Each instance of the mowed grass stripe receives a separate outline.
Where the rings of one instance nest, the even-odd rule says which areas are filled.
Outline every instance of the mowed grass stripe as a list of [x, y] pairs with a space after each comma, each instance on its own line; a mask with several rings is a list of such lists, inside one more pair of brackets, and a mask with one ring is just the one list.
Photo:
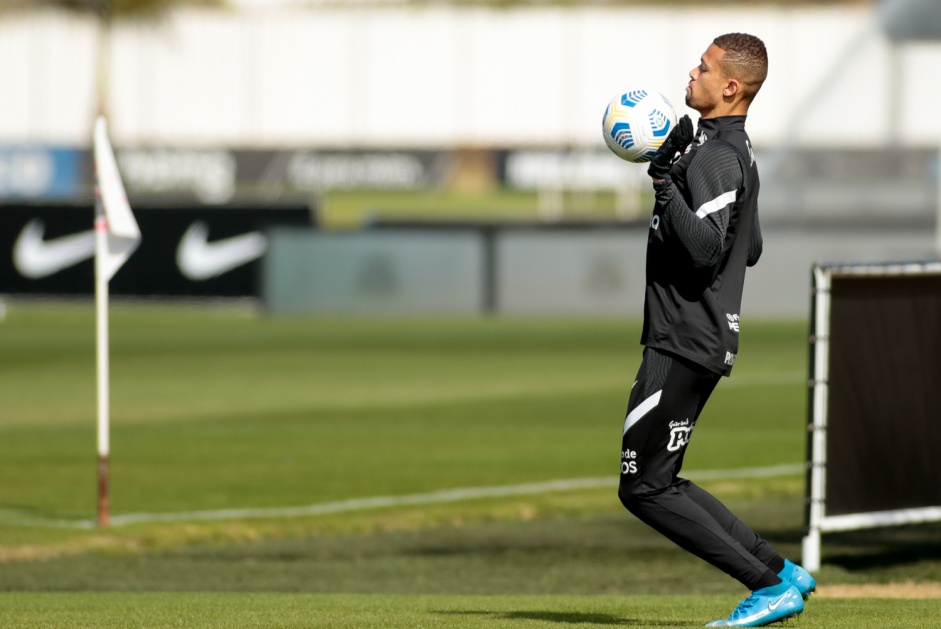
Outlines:
[[[334, 320], [246, 318], [243, 313], [142, 308], [117, 308], [112, 315], [111, 404], [113, 420], [123, 423], [211, 420], [235, 412], [255, 414], [378, 409], [428, 404], [535, 397], [557, 393], [609, 393], [626, 397], [640, 359], [639, 322], [611, 320], [467, 319]], [[0, 330], [0, 405], [5, 425], [82, 424], [95, 421], [94, 321], [90, 308], [13, 308]], [[805, 344], [799, 332], [803, 324], [756, 324], [752, 348], [745, 347], [734, 377], [723, 382], [723, 387], [797, 385], [803, 378]], [[774, 353], [766, 353], [768, 341], [774, 344]], [[778, 338], [782, 332], [789, 335], [784, 344]]]
[[[383, 508], [441, 504], [492, 498], [528, 495], [617, 486], [617, 477], [601, 477], [557, 480], [535, 483], [490, 487], [472, 487], [417, 494], [352, 499], [304, 506], [254, 509], [250, 508], [170, 513], [133, 513], [112, 516], [110, 522], [113, 527], [144, 523], [283, 518], [321, 515]], [[771, 478], [799, 474], [805, 470], [805, 465], [798, 463], [755, 468], [691, 471], [683, 475], [693, 481]], [[0, 510], [0, 523], [9, 525], [90, 528], [95, 526], [95, 522], [84, 520], [42, 519], [38, 518], [22, 519], [4, 514]]]
[[[738, 600], [730, 596], [412, 596], [255, 593], [12, 593], [0, 594], [0, 623], [6, 629], [73, 629], [80, 626], [101, 629], [124, 629], [128, 627], [207, 629], [242, 627], [257, 629], [285, 629], [317, 627], [321, 629], [393, 629], [409, 627], [437, 627], [443, 629], [556, 629], [569, 625], [586, 629], [621, 626], [643, 629], [674, 629], [703, 626], [707, 621], [725, 617]], [[800, 618], [800, 629], [856, 629], [874, 627], [881, 629], [934, 629], [941, 614], [941, 601], [935, 600], [811, 600]]]

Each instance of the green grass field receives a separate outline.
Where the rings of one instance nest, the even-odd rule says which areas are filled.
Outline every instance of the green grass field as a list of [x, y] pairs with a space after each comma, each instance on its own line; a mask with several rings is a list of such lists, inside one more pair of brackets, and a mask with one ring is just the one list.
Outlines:
[[[122, 305], [112, 308], [112, 528], [95, 529], [95, 387], [94, 320], [92, 304], [12, 305], [0, 329], [0, 615], [1, 627], [544, 627], [577, 626], [687, 627], [725, 616], [743, 594], [741, 586], [652, 533], [622, 510], [614, 492], [624, 404], [640, 358], [639, 322], [604, 319], [495, 318], [373, 319], [264, 318], [247, 309]], [[806, 325], [802, 322], [748, 322], [734, 376], [721, 383], [698, 425], [685, 467], [790, 557], [798, 554], [803, 518], [803, 476], [792, 468], [804, 459], [806, 387]], [[941, 582], [941, 528], [928, 526], [827, 537], [820, 582], [853, 584]], [[941, 602], [823, 598], [811, 601], [801, 627], [934, 627], [941, 616]], [[769, 477], [740, 478], [734, 470], [786, 466]], [[581, 481], [552, 488], [549, 481]], [[470, 487], [481, 492], [443, 494]]]
[[[42, 627], [50, 629], [146, 627], [150, 629], [202, 627], [209, 629], [238, 627], [319, 628], [352, 628], [444, 627], [455, 629], [474, 629], [483, 627], [548, 629], [568, 627], [586, 628], [619, 626], [639, 629], [701, 627], [705, 619], [736, 603], [733, 597], [674, 596], [652, 597], [580, 597], [570, 596], [536, 597], [515, 596], [471, 597], [326, 595], [263, 593], [236, 595], [226, 593], [123, 595], [103, 593], [60, 594], [52, 607], [47, 595], [0, 595], [0, 622], [5, 627]], [[934, 601], [838, 600], [819, 600], [792, 625], [812, 629], [824, 628], [867, 627], [883, 629], [927, 629], [937, 627], [939, 607]]]

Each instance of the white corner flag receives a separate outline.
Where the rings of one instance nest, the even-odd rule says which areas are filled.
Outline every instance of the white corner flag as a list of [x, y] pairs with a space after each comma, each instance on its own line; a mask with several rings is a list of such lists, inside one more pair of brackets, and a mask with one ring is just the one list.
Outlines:
[[108, 318], [109, 281], [131, 255], [140, 243], [141, 233], [130, 207], [107, 134], [105, 119], [100, 115], [96, 121], [94, 132], [94, 155], [96, 179], [96, 207], [95, 224], [96, 242], [95, 265], [95, 288], [97, 321], [98, 449], [98, 526], [103, 527], [108, 526], [110, 515], [108, 494], [109, 438], [109, 330]]
[[137, 247], [141, 239], [140, 231], [129, 204], [107, 133], [104, 117], [99, 116], [96, 121], [94, 143], [94, 153], [98, 201], [103, 208], [103, 215], [96, 216], [96, 229], [105, 232], [104, 247], [99, 247], [96, 251], [96, 277], [109, 281]]

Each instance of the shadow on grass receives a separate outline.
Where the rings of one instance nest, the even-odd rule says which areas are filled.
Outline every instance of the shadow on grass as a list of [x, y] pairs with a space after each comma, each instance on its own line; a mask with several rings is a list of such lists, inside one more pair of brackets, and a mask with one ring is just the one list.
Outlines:
[[446, 615], [490, 616], [495, 618], [513, 620], [531, 620], [573, 625], [604, 625], [629, 627], [634, 626], [661, 626], [665, 627], [688, 626], [701, 626], [702, 622], [694, 621], [673, 621], [669, 622], [661, 620], [624, 618], [610, 614], [598, 613], [568, 612], [538, 611], [496, 611], [492, 612], [475, 610], [467, 610], [465, 611], [436, 611], [431, 613]]
[[826, 557], [826, 563], [836, 565], [853, 572], [908, 566], [923, 562], [941, 559], [941, 544], [933, 547], [925, 546], [894, 548], [858, 554], [836, 553]]
[[837, 565], [849, 571], [860, 571], [886, 569], [907, 566], [941, 559], [941, 524], [936, 523], [902, 527], [865, 530], [841, 533], [830, 536], [829, 542], [835, 547], [833, 551], [827, 554], [826, 563]]

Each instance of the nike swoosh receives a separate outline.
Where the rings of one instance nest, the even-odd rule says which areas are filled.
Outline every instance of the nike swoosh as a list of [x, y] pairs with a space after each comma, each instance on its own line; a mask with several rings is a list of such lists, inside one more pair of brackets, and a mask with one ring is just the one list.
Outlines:
[[192, 224], [183, 235], [177, 250], [177, 263], [182, 274], [190, 280], [199, 281], [216, 277], [256, 259], [262, 256], [267, 248], [267, 239], [261, 232], [252, 232], [208, 243], [208, 225], [201, 220]]
[[92, 257], [95, 252], [95, 231], [91, 230], [63, 236], [48, 240], [44, 239], [45, 226], [41, 219], [33, 219], [24, 226], [14, 245], [13, 252], [13, 263], [22, 276], [32, 279], [40, 279], [52, 275]]
[[774, 611], [777, 609], [787, 596], [787, 594], [784, 594], [775, 601], [768, 603], [768, 607], [770, 611]]

